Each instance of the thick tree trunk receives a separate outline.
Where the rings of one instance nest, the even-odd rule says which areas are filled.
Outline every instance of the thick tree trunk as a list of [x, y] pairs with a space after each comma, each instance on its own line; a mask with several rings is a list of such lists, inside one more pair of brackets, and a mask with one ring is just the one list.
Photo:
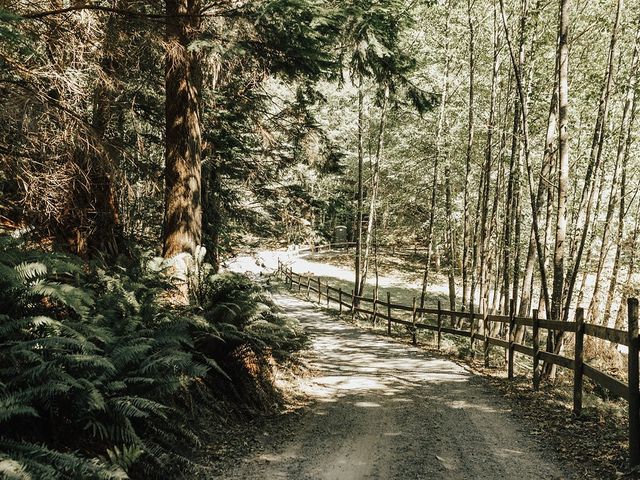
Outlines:
[[201, 0], [166, 0], [166, 41], [167, 47], [165, 73], [166, 102], [165, 107], [166, 128], [165, 173], [165, 200], [163, 245], [163, 256], [168, 258], [181, 253], [195, 253], [196, 247], [201, 244], [202, 229], [201, 180], [201, 153], [202, 147], [200, 117], [201, 83], [200, 54], [189, 50], [190, 44], [200, 27]]

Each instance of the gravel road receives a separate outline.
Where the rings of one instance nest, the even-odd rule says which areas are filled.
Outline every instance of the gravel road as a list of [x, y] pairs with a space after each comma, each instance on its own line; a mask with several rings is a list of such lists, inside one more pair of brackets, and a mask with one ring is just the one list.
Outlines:
[[230, 466], [218, 478], [251, 480], [302, 479], [430, 479], [556, 479], [573, 478], [560, 468], [549, 453], [544, 453], [534, 439], [527, 434], [527, 428], [510, 414], [507, 404], [491, 392], [483, 379], [473, 375], [457, 364], [388, 338], [358, 328], [328, 315], [307, 302], [287, 295], [276, 295], [275, 299], [288, 315], [296, 316], [311, 335], [312, 345], [303, 357], [312, 374], [298, 380], [297, 388], [310, 399], [310, 405], [293, 425], [264, 436], [259, 447], [247, 458]]

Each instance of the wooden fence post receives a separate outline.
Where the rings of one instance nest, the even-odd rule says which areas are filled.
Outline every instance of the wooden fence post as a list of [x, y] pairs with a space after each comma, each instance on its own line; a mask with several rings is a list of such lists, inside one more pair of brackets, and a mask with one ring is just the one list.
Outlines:
[[475, 324], [474, 305], [472, 300], [470, 303], [470, 347], [472, 354], [473, 356], [474, 354], [474, 338]]
[[509, 328], [508, 337], [509, 341], [508, 352], [508, 378], [511, 380], [514, 376], [514, 353], [515, 331], [515, 299], [511, 299], [509, 307]]
[[439, 300], [438, 299], [437, 306], [438, 311], [437, 316], [437, 349], [440, 350], [441, 346], [441, 337], [442, 331], [441, 333], [442, 324], [441, 305], [441, 301]]
[[535, 391], [539, 390], [540, 382], [540, 378], [541, 374], [539, 362], [540, 358], [539, 355], [540, 351], [539, 332], [539, 328], [538, 309], [534, 309], [533, 312], [532, 326], [533, 358], [533, 386]]
[[307, 292], [306, 294], [308, 300], [310, 297], [310, 284], [311, 278], [309, 277], [307, 277]]
[[354, 289], [352, 289], [351, 292], [351, 313], [352, 319], [354, 318], [355, 314], [355, 298]]
[[387, 292], [387, 315], [388, 319], [387, 330], [388, 335], [391, 335], [391, 296], [390, 292]]
[[482, 301], [483, 328], [484, 332], [484, 346], [483, 350], [484, 362], [485, 369], [489, 367], [489, 354], [490, 350], [489, 335], [490, 334], [489, 330], [488, 311], [488, 306], [485, 298]]
[[629, 345], [628, 354], [628, 376], [629, 398], [629, 461], [631, 468], [640, 465], [640, 415], [639, 354], [640, 347], [638, 333], [638, 298], [630, 298], [627, 300], [628, 308], [628, 341]]
[[417, 330], [415, 324], [416, 326], [416, 296], [413, 297], [412, 312], [412, 344], [415, 345], [417, 344], [416, 331]]
[[326, 298], [327, 296], [326, 303], [328, 309], [330, 305], [330, 294], [329, 285], [327, 282], [326, 291]]
[[373, 312], [372, 321], [374, 327], [376, 325], [377, 309], [377, 301], [378, 303], [377, 291], [374, 295], [373, 306]]
[[317, 281], [318, 297], [318, 302], [320, 305], [321, 301], [322, 292], [321, 289], [321, 282], [319, 277], [317, 277]]
[[338, 292], [339, 302], [339, 313], [341, 316], [343, 307], [342, 300], [342, 288], [340, 287]]
[[575, 346], [574, 359], [574, 375], [573, 398], [573, 412], [575, 416], [580, 416], [582, 408], [582, 397], [584, 362], [584, 336], [585, 332], [584, 317], [584, 312], [583, 308], [578, 308], [576, 311], [575, 322], [576, 320]]

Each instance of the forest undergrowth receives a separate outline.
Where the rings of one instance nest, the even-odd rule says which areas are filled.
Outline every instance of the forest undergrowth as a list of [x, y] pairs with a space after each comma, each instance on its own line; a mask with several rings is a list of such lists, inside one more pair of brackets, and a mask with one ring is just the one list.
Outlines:
[[2, 236], [0, 240], [0, 458], [0, 477], [14, 479], [72, 479], [179, 478], [191, 474], [204, 474], [209, 460], [203, 451], [237, 420], [279, 409], [283, 395], [274, 385], [272, 372], [307, 342], [302, 330], [293, 322], [279, 315], [266, 289], [245, 276], [234, 273], [211, 274], [204, 263], [187, 274], [190, 303], [170, 301], [179, 296], [166, 261], [143, 254], [107, 266], [101, 261], [88, 262], [72, 255], [44, 252]]

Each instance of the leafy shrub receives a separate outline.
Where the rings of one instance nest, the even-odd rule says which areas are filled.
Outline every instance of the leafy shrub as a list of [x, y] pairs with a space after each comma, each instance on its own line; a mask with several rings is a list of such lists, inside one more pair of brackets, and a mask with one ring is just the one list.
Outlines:
[[44, 478], [126, 478], [126, 473], [139, 460], [151, 476], [161, 457], [170, 453], [170, 439], [180, 433], [180, 426], [169, 421], [175, 418], [174, 398], [217, 365], [194, 347], [198, 337], [217, 335], [210, 323], [199, 317], [165, 307], [157, 298], [168, 287], [160, 277], [148, 277], [140, 270], [133, 277], [122, 267], [109, 272], [100, 268], [88, 267], [72, 257], [20, 250], [11, 241], [0, 239], [0, 290], [1, 294], [0, 343], [0, 470], [5, 476]]
[[205, 312], [204, 316], [212, 322], [221, 333], [223, 337], [228, 339], [235, 338], [240, 341], [249, 343], [258, 350], [269, 349], [272, 353], [281, 358], [285, 357], [287, 353], [298, 350], [304, 346], [307, 339], [297, 322], [277, 313], [277, 308], [267, 293], [248, 277], [239, 273], [226, 272], [209, 277], [209, 295], [204, 306]]

